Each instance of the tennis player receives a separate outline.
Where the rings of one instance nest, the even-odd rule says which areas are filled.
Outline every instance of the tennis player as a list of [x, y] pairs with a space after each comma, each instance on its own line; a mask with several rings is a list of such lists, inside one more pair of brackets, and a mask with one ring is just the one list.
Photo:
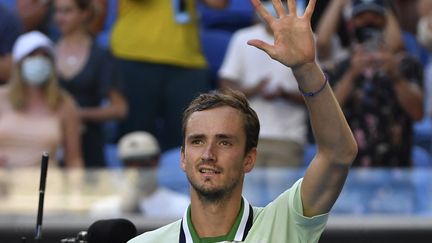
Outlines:
[[187, 176], [191, 186], [190, 192], [191, 204], [181, 219], [156, 230], [144, 233], [129, 241], [129, 243], [184, 243], [239, 242], [262, 243], [276, 243], [317, 242], [326, 225], [328, 214], [339, 195], [347, 176], [351, 164], [357, 153], [357, 146], [349, 127], [324, 74], [316, 61], [315, 43], [310, 24], [316, 0], [310, 0], [303, 16], [296, 16], [296, 1], [287, 0], [288, 9], [284, 8], [280, 0], [273, 0], [274, 7], [279, 17], [275, 18], [267, 12], [259, 0], [251, 0], [256, 10], [272, 29], [275, 37], [274, 43], [266, 43], [260, 40], [250, 40], [248, 44], [264, 51], [273, 59], [292, 69], [309, 110], [310, 119], [318, 149], [304, 176], [272, 202], [263, 208], [252, 207], [242, 195], [242, 188], [245, 175], [253, 169], [256, 159], [259, 123], [256, 113], [250, 108], [244, 95], [235, 91], [215, 92], [203, 94], [196, 98], [185, 111], [183, 119], [183, 144], [181, 152], [181, 166]]

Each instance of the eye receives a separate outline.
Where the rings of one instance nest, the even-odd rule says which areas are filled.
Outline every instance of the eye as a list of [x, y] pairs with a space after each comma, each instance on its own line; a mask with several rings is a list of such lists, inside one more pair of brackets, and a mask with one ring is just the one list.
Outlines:
[[193, 145], [199, 145], [203, 144], [203, 141], [200, 139], [193, 139], [193, 141], [192, 139], [190, 143]]
[[220, 145], [225, 146], [230, 146], [233, 144], [231, 142], [226, 140], [222, 140], [221, 142], [220, 140]]

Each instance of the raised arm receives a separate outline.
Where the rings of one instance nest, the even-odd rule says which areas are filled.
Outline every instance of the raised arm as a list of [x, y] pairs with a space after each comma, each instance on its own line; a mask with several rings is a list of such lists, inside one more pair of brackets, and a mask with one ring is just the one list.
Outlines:
[[301, 194], [303, 205], [303, 212], [305, 216], [312, 216], [328, 212], [335, 202], [344, 184], [350, 166], [357, 153], [357, 145], [345, 118], [321, 69], [317, 64], [315, 58], [316, 54], [315, 43], [310, 25], [310, 20], [317, 0], [311, 0], [308, 5], [303, 16], [296, 16], [296, 1], [288, 0], [288, 6], [289, 14], [287, 14], [279, 0], [273, 0], [274, 6], [280, 18], [274, 18], [264, 9], [259, 0], [251, 0], [258, 13], [262, 16], [272, 29], [275, 36], [275, 41], [273, 45], [257, 40], [251, 40], [247, 43], [266, 52], [270, 57], [291, 68], [297, 80], [300, 89], [305, 92], [318, 92], [312, 96], [305, 96], [305, 101], [307, 105], [315, 138], [318, 148], [315, 156], [306, 172], [301, 189]]

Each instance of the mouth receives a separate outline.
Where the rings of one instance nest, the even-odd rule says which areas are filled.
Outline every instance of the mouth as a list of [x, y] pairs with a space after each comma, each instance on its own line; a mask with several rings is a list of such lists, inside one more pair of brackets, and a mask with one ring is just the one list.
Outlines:
[[214, 169], [205, 168], [201, 168], [200, 170], [199, 168], [199, 172], [203, 174], [220, 174], [220, 171], [218, 171]]

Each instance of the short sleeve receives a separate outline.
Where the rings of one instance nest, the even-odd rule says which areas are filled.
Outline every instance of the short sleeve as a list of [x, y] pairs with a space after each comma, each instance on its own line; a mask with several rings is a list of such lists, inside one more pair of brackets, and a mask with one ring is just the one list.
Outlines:
[[238, 33], [234, 33], [228, 45], [226, 53], [220, 69], [219, 68], [218, 74], [219, 78], [224, 79], [228, 79], [234, 81], [241, 79], [242, 75], [242, 56], [241, 52], [242, 48], [242, 45], [245, 45], [244, 41], [240, 37]]

